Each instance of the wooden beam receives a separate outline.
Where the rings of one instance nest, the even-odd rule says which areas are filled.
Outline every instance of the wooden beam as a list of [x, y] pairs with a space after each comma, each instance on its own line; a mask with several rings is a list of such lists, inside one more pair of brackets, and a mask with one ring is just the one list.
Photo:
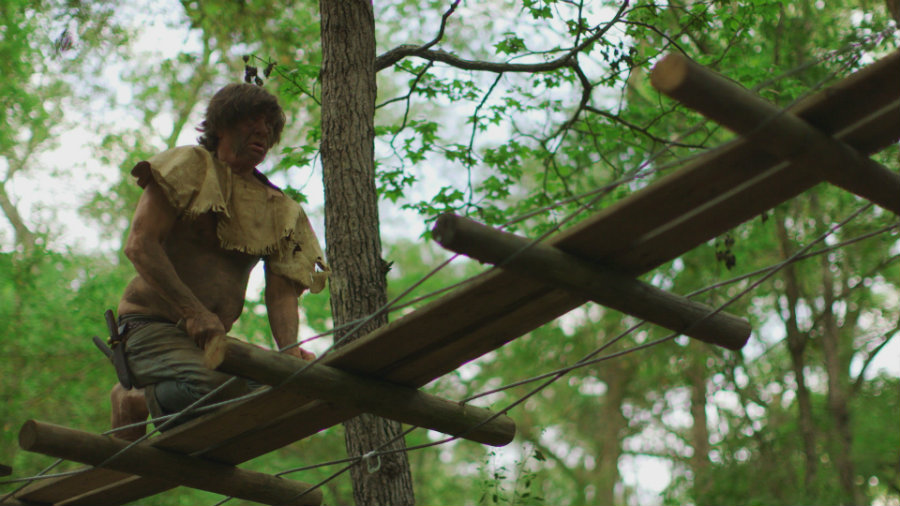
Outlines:
[[434, 238], [444, 247], [483, 262], [572, 291], [590, 300], [697, 339], [735, 350], [745, 346], [752, 328], [746, 320], [724, 312], [715, 313], [714, 308], [665, 291], [627, 275], [581, 259], [550, 246], [488, 227], [466, 218], [446, 213], [438, 218], [433, 230]]
[[80, 473], [76, 475], [37, 481], [28, 485], [22, 490], [16, 493], [16, 497], [23, 499], [30, 503], [42, 503], [53, 504], [65, 501], [68, 506], [71, 500], [84, 494], [92, 495], [91, 506], [102, 506], [102, 501], [93, 501], [96, 490], [106, 488], [107, 483], [121, 482], [130, 478], [139, 478], [154, 482], [165, 489], [175, 488], [176, 484], [167, 481], [139, 477], [129, 474], [102, 468], [83, 467], [79, 469]]
[[223, 358], [220, 370], [274, 386], [280, 385], [290, 378], [290, 386], [299, 394], [353, 407], [382, 417], [460, 437], [491, 446], [503, 446], [512, 441], [516, 430], [514, 421], [506, 415], [498, 415], [486, 409], [450, 401], [420, 391], [414, 388], [394, 384], [378, 379], [358, 376], [321, 364], [311, 364], [292, 356], [262, 349], [229, 337], [225, 342]]
[[[898, 92], [897, 84], [900, 80], [900, 49], [893, 52], [827, 87], [803, 98], [795, 105], [791, 106], [789, 110], [826, 134], [834, 135], [839, 131], [863, 121], [885, 105], [896, 99]], [[867, 154], [861, 147], [850, 142], [858, 150]]]
[[[256, 502], [275, 505], [303, 505], [318, 506], [322, 500], [322, 493], [310, 485], [257, 472], [242, 470], [230, 465], [157, 449], [145, 444], [139, 444], [118, 455], [103, 467], [136, 474], [159, 478], [175, 483]], [[126, 447], [129, 442], [116, 438], [98, 435], [29, 419], [22, 427], [19, 434], [19, 444], [22, 449], [74, 461], [95, 465], [99, 465]]]
[[743, 136], [758, 148], [778, 156], [822, 171], [829, 182], [867, 199], [895, 213], [900, 215], [900, 176], [849, 146], [825, 134], [791, 112], [780, 109], [733, 82], [679, 54], [674, 53], [667, 56], [656, 65], [651, 74], [651, 83], [660, 91]]

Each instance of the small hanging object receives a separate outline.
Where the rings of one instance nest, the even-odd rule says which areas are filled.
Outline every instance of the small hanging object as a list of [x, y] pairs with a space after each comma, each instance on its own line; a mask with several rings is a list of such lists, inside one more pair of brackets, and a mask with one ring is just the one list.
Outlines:
[[54, 41], [54, 49], [56, 56], [59, 56], [73, 47], [74, 43], [73, 39], [67, 27]]
[[253, 83], [253, 80], [256, 79], [258, 80], [258, 68], [254, 66], [247, 64], [244, 70], [244, 81], [249, 84]]
[[[365, 461], [367, 465], [367, 471], [369, 474], [373, 474], [379, 471], [381, 467], [381, 462], [380, 455], [377, 455], [375, 451], [371, 451], [363, 456], [363, 461]], [[372, 461], [374, 456], [374, 462]]]

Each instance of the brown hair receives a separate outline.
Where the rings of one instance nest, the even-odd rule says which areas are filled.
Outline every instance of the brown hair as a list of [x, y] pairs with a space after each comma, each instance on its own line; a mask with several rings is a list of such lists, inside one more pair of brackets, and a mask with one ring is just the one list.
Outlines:
[[217, 149], [221, 132], [225, 129], [246, 118], [262, 114], [270, 129], [270, 147], [278, 143], [286, 121], [285, 115], [278, 102], [276, 97], [261, 87], [251, 84], [241, 83], [227, 85], [218, 91], [209, 102], [204, 120], [197, 129], [203, 134], [196, 140], [209, 151], [213, 152]]

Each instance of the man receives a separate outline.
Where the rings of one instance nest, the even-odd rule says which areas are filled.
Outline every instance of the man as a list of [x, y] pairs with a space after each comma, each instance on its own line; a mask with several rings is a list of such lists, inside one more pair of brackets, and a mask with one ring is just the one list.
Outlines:
[[[176, 147], [137, 164], [132, 172], [144, 190], [136, 209], [124, 251], [138, 273], [126, 288], [118, 307], [120, 332], [125, 338], [125, 353], [135, 391], [117, 385], [111, 394], [113, 427], [144, 421], [148, 410], [154, 417], [179, 412], [232, 377], [203, 367], [203, 347], [213, 338], [227, 333], [241, 314], [250, 272], [261, 258], [265, 263], [265, 300], [271, 329], [277, 345], [282, 348], [296, 343], [299, 325], [298, 298], [306, 288], [315, 293], [322, 289], [329, 272], [322, 252], [303, 209], [274, 186], [256, 169], [272, 146], [278, 142], [286, 120], [276, 98], [262, 88], [247, 84], [232, 84], [218, 91], [210, 102], [201, 127], [200, 146]], [[246, 380], [230, 382], [212, 401], [236, 397], [250, 391]], [[119, 437], [134, 440], [144, 434], [144, 427], [119, 432]], [[314, 356], [296, 346], [286, 352], [308, 361]]]

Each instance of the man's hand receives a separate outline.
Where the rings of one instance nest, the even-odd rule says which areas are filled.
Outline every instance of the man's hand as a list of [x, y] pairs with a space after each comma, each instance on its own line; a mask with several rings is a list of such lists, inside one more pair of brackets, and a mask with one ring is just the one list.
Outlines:
[[205, 349], [206, 345], [214, 338], [218, 336], [225, 335], [226, 332], [222, 323], [218, 316], [208, 310], [204, 310], [186, 318], [185, 321], [185, 328], [187, 332], [194, 340], [197, 345], [200, 349]]
[[283, 353], [294, 356], [301, 359], [306, 361], [310, 361], [315, 360], [316, 356], [315, 354], [303, 349], [298, 346], [296, 346], [285, 350]]

